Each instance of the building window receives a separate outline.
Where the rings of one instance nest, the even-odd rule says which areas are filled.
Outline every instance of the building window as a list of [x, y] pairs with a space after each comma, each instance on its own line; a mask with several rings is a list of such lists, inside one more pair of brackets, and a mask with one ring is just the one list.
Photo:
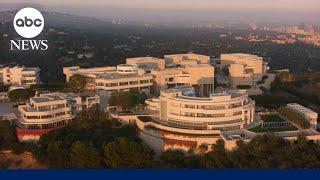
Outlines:
[[204, 117], [204, 114], [202, 113], [197, 113], [197, 117]]
[[66, 114], [65, 112], [59, 112], [61, 113], [57, 113], [56, 112], [55, 117], [62, 116]]
[[41, 119], [46, 119], [53, 118], [53, 115], [44, 115], [46, 116], [41, 116]]
[[40, 106], [39, 105], [38, 110], [42, 112], [45, 111], [50, 111], [51, 109], [51, 107], [49, 106]]
[[128, 84], [128, 82], [121, 82], [120, 81], [119, 86], [127, 86]]
[[118, 83], [107, 83], [106, 82], [105, 87], [114, 87], [118, 86]]
[[25, 118], [30, 119], [39, 119], [39, 117], [37, 116], [28, 116]]
[[238, 102], [240, 103], [236, 103], [229, 105], [230, 110], [232, 108], [242, 107], [240, 106], [242, 106], [242, 102]]
[[234, 116], [241, 115], [242, 115], [242, 111], [237, 111], [239, 112], [234, 112], [233, 114]]
[[140, 84], [145, 84], [149, 83], [149, 80], [140, 80]]
[[197, 107], [194, 105], [190, 105], [186, 104], [185, 107], [186, 108], [190, 108], [195, 109]]
[[52, 105], [52, 109], [54, 110], [58, 109], [62, 109], [65, 108], [66, 105], [64, 104], [55, 104], [57, 105]]
[[221, 110], [225, 109], [225, 108], [224, 104], [223, 106], [213, 106], [207, 105], [203, 105], [201, 106], [197, 106], [198, 109], [211, 110]]
[[135, 85], [139, 84], [139, 81], [130, 81], [130, 85]]
[[186, 112], [185, 115], [185, 116], [190, 117], [195, 117], [195, 113]]

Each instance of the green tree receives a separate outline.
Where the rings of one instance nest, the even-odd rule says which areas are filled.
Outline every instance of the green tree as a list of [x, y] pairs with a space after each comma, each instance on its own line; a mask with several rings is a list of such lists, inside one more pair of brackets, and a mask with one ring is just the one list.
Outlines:
[[[41, 136], [38, 145], [38, 150], [33, 152], [34, 156], [41, 162], [46, 163], [50, 167], [60, 167], [58, 168], [69, 167], [73, 165], [69, 162], [73, 146], [75, 142], [79, 141], [86, 145], [90, 145], [91, 149], [83, 152], [93, 153], [92, 147], [100, 154], [103, 145], [113, 141], [116, 137], [127, 137], [133, 140], [138, 139], [136, 133], [136, 128], [129, 126], [114, 127], [112, 122], [107, 115], [101, 108], [97, 107], [92, 107], [94, 108], [87, 109], [81, 112], [67, 127], [56, 130], [49, 133]], [[54, 160], [61, 157], [54, 157], [56, 156], [51, 154], [54, 152], [58, 152], [58, 154], [62, 154], [61, 159], [58, 159], [57, 163], [54, 162]], [[101, 160], [102, 159], [103, 155], [100, 155]]]
[[2, 84], [4, 83], [0, 83], [0, 92], [7, 92], [9, 90], [9, 86], [7, 85]]
[[174, 150], [167, 150], [161, 154], [160, 158], [163, 162], [165, 167], [175, 168], [184, 167], [184, 163], [185, 157], [184, 153], [182, 151]]
[[1, 116], [0, 119], [0, 150], [10, 149], [12, 144], [18, 142], [15, 131], [15, 128], [12, 126], [11, 126], [9, 121], [7, 121], [1, 120]]
[[239, 148], [230, 154], [230, 158], [233, 167], [242, 168], [281, 168], [285, 167], [284, 165], [287, 160], [287, 153], [291, 148], [290, 144], [281, 138], [273, 136], [272, 134], [268, 134], [263, 136], [259, 136], [255, 138], [248, 143], [247, 144], [243, 143], [239, 143]]
[[145, 99], [146, 100], [149, 98], [147, 94], [144, 92], [142, 92], [138, 94], [139, 99], [138, 97], [138, 103], [140, 104], [144, 104], [145, 103]]
[[286, 159], [283, 166], [287, 168], [319, 168], [320, 166], [320, 146], [308, 141], [304, 136], [300, 135], [297, 140], [295, 144], [289, 149], [289, 152], [288, 149], [286, 155], [287, 153]]
[[88, 145], [79, 141], [75, 141], [72, 145], [71, 147], [70, 162], [72, 168], [100, 168], [101, 166], [101, 160], [100, 155], [94, 147], [90, 145]]
[[49, 143], [47, 150], [47, 163], [50, 167], [57, 168], [64, 168], [69, 167], [69, 150], [62, 141], [56, 141]]
[[143, 92], [141, 92], [133, 90], [134, 91], [124, 91], [114, 92], [112, 93], [110, 98], [109, 99], [109, 105], [121, 107], [122, 110], [129, 110], [140, 104], [144, 104], [144, 101], [149, 97]]
[[208, 145], [206, 144], [201, 144], [199, 147], [200, 154], [201, 152], [202, 154], [207, 152], [208, 150]]
[[35, 95], [35, 91], [33, 89], [27, 88], [29, 89], [17, 89], [13, 90], [8, 93], [10, 101], [13, 102], [19, 103], [23, 103], [31, 97], [33, 97]]
[[87, 82], [87, 78], [85, 76], [78, 74], [76, 74], [71, 76], [69, 81], [68, 84], [69, 88], [70, 88], [74, 91], [78, 93], [83, 92], [85, 90]]
[[71, 127], [75, 130], [90, 129], [96, 128], [97, 130], [100, 129], [110, 129], [112, 124], [112, 123], [108, 117], [109, 117], [107, 113], [102, 109], [101, 110], [100, 106], [95, 106], [88, 109], [82, 110], [71, 123]]
[[106, 165], [106, 166], [114, 168], [141, 168], [148, 167], [151, 165], [152, 161], [152, 152], [150, 148], [144, 144], [132, 141], [126, 138], [117, 138], [116, 140], [106, 144], [103, 147], [103, 160]]
[[204, 155], [200, 158], [200, 165], [206, 168], [227, 168], [231, 167], [231, 163], [228, 157], [228, 155], [225, 149], [225, 145], [223, 140], [219, 139], [212, 147], [212, 151]]
[[278, 109], [278, 111], [282, 116], [286, 117], [287, 120], [291, 121], [296, 124], [300, 126], [302, 128], [306, 129], [310, 128], [310, 122], [306, 120], [303, 116], [286, 107], [282, 107]]

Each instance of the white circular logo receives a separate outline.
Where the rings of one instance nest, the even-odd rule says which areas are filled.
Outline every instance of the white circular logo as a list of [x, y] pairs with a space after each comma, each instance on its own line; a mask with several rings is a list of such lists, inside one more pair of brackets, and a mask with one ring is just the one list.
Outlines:
[[28, 7], [22, 9], [15, 15], [14, 20], [13, 22], [15, 31], [21, 36], [25, 38], [33, 38], [39, 35], [42, 31], [44, 27], [44, 19], [42, 15], [38, 10], [33, 8]]

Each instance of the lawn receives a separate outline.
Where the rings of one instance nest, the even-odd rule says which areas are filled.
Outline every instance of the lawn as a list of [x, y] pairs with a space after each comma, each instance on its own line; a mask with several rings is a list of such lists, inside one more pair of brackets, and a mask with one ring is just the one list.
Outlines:
[[255, 127], [251, 129], [248, 129], [248, 130], [256, 133], [269, 132], [275, 132], [290, 131], [295, 131], [299, 129], [293, 126], [292, 127], [280, 128], [262, 128], [261, 124], [260, 126]]
[[267, 123], [268, 122], [284, 122], [284, 120], [280, 117], [277, 115], [262, 115], [261, 117], [263, 121]]

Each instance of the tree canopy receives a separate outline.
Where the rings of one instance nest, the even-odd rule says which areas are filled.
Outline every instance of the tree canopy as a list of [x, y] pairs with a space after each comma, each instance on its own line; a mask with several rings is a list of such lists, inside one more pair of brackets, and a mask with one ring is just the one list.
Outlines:
[[[248, 143], [244, 143], [243, 141], [237, 141], [238, 147], [235, 151], [226, 151], [224, 147], [224, 143], [221, 139], [213, 146], [212, 151], [201, 155], [191, 157], [185, 156], [181, 157], [181, 154], [170, 150], [163, 153], [161, 159], [163, 162], [162, 167], [199, 168], [282, 168], [320, 168], [320, 146], [308, 141], [304, 136], [299, 136], [297, 141], [295, 143], [291, 143], [281, 138], [274, 136], [271, 133], [263, 136], [258, 136]], [[172, 162], [176, 162], [173, 167]], [[167, 157], [170, 153], [171, 157]]]
[[9, 121], [5, 121], [0, 118], [0, 150], [3, 150], [10, 149], [11, 144], [17, 142], [17, 136], [16, 138], [15, 128], [12, 126], [11, 126]]
[[72, 89], [74, 91], [78, 93], [80, 93], [84, 91], [86, 87], [87, 82], [87, 78], [84, 76], [79, 74], [75, 74], [70, 77], [70, 79], [68, 83], [68, 87]]
[[287, 118], [288, 120], [293, 122], [294, 123], [298, 125], [302, 128], [306, 129], [310, 128], [310, 122], [308, 121], [301, 115], [296, 112], [293, 111], [286, 107], [283, 107], [279, 108], [278, 112], [283, 116]]
[[9, 90], [9, 86], [7, 85], [2, 84], [4, 83], [0, 83], [0, 92], [7, 92]]
[[185, 157], [184, 153], [182, 151], [174, 150], [167, 150], [161, 154], [160, 158], [163, 162], [163, 166], [173, 168], [179, 168], [183, 167], [184, 163]]
[[27, 89], [16, 89], [11, 91], [10, 90], [8, 94], [10, 101], [18, 103], [23, 103], [31, 97], [33, 97], [35, 95], [35, 91], [33, 89], [29, 88]]
[[116, 140], [108, 143], [103, 146], [103, 159], [105, 163], [108, 167], [117, 168], [142, 168], [150, 166], [150, 165], [152, 161], [152, 151], [147, 145], [140, 143], [131, 141], [125, 138], [117, 138]]
[[139, 91], [131, 90], [133, 91], [125, 91], [113, 92], [109, 100], [109, 105], [113, 106], [117, 106], [122, 108], [122, 110], [129, 110], [136, 106], [140, 104], [144, 104], [144, 101], [149, 97], [143, 92], [140, 93]]
[[96, 148], [91, 145], [83, 143], [80, 141], [75, 141], [72, 145], [71, 147], [70, 158], [71, 167], [76, 168], [100, 168], [101, 166], [101, 157]]
[[[127, 126], [118, 126], [118, 124], [109, 119], [107, 114], [98, 106], [91, 108], [83, 111], [66, 127], [41, 136], [38, 149], [33, 152], [36, 158], [50, 167], [57, 168], [95, 168], [108, 167], [102, 160], [105, 145], [116, 140], [117, 138], [124, 137], [130, 142], [135, 142], [140, 145], [140, 142], [136, 135], [136, 131], [133, 127]], [[139, 149], [141, 147], [137, 145]], [[138, 150], [134, 152], [140, 152]]]
[[[297, 140], [293, 143], [271, 134], [256, 137], [247, 143], [240, 141], [237, 142], [238, 148], [233, 151], [227, 151], [223, 140], [219, 140], [213, 145], [210, 152], [206, 152], [209, 147], [205, 145], [200, 145], [203, 150], [201, 154], [194, 155], [176, 150], [168, 150], [162, 153], [159, 158], [155, 158], [153, 151], [139, 139], [135, 128], [130, 126], [120, 126], [109, 119], [106, 113], [98, 107], [95, 107], [84, 111], [75, 118], [68, 126], [41, 136], [39, 143], [31, 149], [35, 157], [41, 162], [52, 168], [320, 168], [320, 145], [314, 143], [309, 141], [303, 136], [299, 136]], [[12, 149], [16, 147], [31, 147], [27, 144], [19, 143], [16, 138], [14, 128], [4, 121], [0, 121], [0, 145], [1, 149]]]

